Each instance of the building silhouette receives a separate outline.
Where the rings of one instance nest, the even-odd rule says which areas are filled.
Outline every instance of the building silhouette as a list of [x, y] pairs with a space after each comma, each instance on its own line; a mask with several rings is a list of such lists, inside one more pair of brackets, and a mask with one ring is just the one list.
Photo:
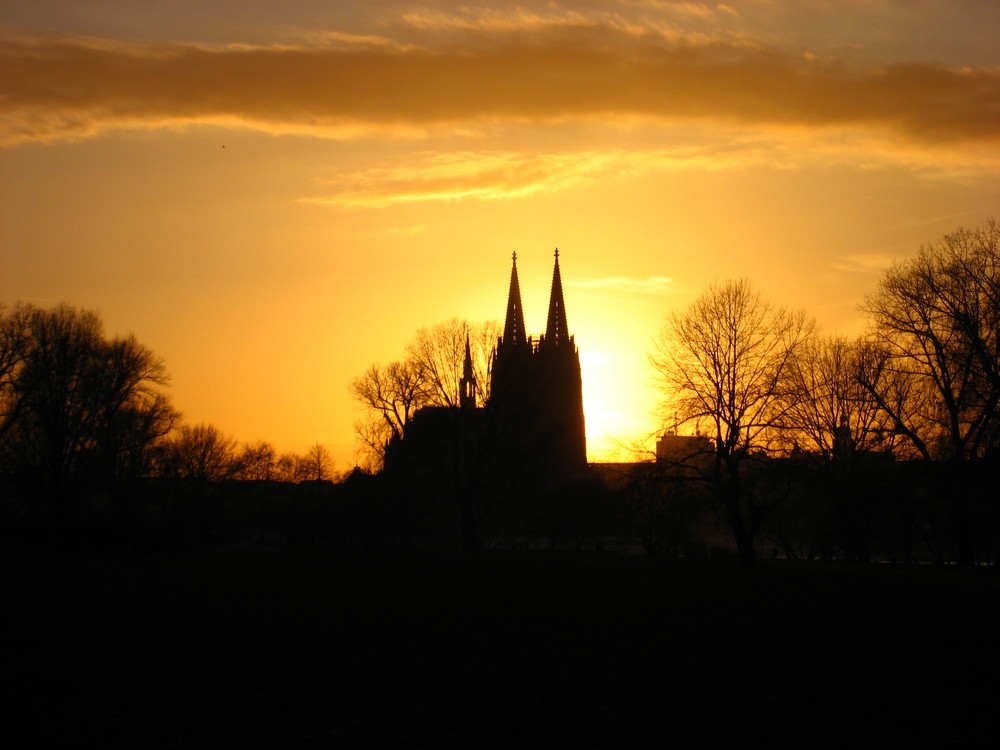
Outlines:
[[559, 253], [556, 249], [545, 333], [534, 338], [526, 332], [515, 253], [513, 257], [503, 335], [499, 338], [493, 354], [490, 397], [487, 408], [493, 410], [511, 438], [534, 453], [537, 470], [556, 477], [577, 474], [586, 468], [586, 445], [580, 360], [574, 337], [569, 333], [559, 263]]
[[515, 253], [513, 258], [504, 328], [491, 355], [489, 395], [483, 405], [476, 405], [483, 386], [476, 381], [468, 339], [456, 406], [430, 406], [419, 409], [408, 423], [403, 437], [393, 439], [386, 448], [385, 467], [390, 477], [414, 496], [428, 500], [450, 496], [476, 523], [494, 506], [514, 496], [527, 501], [558, 489], [588, 473], [580, 361], [574, 337], [569, 333], [557, 249], [545, 333], [533, 337], [526, 332]]

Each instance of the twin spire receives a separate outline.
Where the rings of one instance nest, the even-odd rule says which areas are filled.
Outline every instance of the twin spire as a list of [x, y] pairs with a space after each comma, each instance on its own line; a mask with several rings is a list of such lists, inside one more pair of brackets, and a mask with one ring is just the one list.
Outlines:
[[[568, 341], [569, 337], [559, 264], [559, 252], [556, 248], [554, 267], [545, 336], [546, 341], [556, 344]], [[516, 253], [514, 253], [503, 338], [508, 345], [526, 343], [527, 339], [516, 264]]]
[[546, 340], [555, 343], [560, 343], [568, 341], [569, 337], [559, 264], [559, 250], [555, 249], [555, 260], [546, 329]]
[[503, 338], [506, 343], [517, 344], [525, 343], [527, 339], [522, 308], [516, 262], [516, 252], [512, 255], [513, 261]]

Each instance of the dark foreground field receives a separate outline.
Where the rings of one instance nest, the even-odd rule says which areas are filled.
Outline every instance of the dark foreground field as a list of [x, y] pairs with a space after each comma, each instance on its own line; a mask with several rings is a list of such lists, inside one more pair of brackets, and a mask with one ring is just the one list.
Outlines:
[[11, 731], [19, 724], [30, 729], [30, 746], [185, 747], [231, 744], [272, 747], [382, 745], [716, 746], [730, 741], [779, 747], [932, 745], [982, 747], [996, 741], [1000, 671], [1000, 578], [994, 570], [868, 568], [767, 563], [747, 571], [730, 562], [668, 563], [609, 555], [491, 554], [473, 562], [430, 556], [346, 561], [321, 552], [242, 547], [189, 554], [76, 559], [8, 552], [3, 573], [5, 676], [10, 682]]

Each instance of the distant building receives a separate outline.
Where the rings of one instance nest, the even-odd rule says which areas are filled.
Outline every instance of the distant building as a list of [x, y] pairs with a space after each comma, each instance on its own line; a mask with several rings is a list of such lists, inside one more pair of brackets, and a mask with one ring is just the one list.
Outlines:
[[705, 436], [678, 435], [671, 433], [665, 433], [658, 438], [656, 444], [656, 455], [657, 461], [678, 463], [693, 459], [697, 457], [708, 456], [714, 453], [714, 445], [712, 440]]

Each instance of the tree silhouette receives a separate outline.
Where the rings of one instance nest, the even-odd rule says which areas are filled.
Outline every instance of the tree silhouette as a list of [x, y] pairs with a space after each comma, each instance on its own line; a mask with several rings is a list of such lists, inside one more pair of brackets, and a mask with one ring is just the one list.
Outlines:
[[948, 469], [944, 489], [949, 501], [958, 561], [968, 564], [974, 560], [968, 509], [977, 462], [997, 443], [1000, 396], [1000, 226], [993, 220], [980, 229], [955, 231], [932, 245], [922, 247], [916, 257], [892, 267], [884, 275], [876, 292], [867, 299], [864, 307], [873, 319], [872, 339], [879, 353], [863, 379], [863, 385], [892, 421], [894, 430], [906, 437], [925, 461], [943, 460]]
[[459, 383], [463, 375], [466, 342], [469, 341], [473, 374], [478, 385], [476, 406], [484, 406], [489, 399], [492, 351], [502, 330], [497, 320], [471, 322], [454, 318], [448, 321], [418, 330], [407, 348], [408, 358], [426, 386], [426, 405], [443, 406], [457, 408], [460, 404]]
[[280, 455], [275, 462], [274, 467], [274, 477], [276, 481], [292, 483], [298, 483], [309, 479], [309, 465], [303, 457], [292, 452], [288, 452]]
[[797, 396], [791, 378], [793, 356], [811, 334], [813, 325], [802, 312], [791, 313], [771, 305], [743, 279], [712, 286], [684, 312], [673, 315], [655, 339], [649, 360], [665, 398], [660, 410], [666, 421], [679, 425], [689, 425], [715, 439], [715, 458], [712, 476], [742, 559], [748, 563], [754, 560], [754, 537], [761, 523], [760, 509], [743, 483], [742, 465], [756, 452], [768, 450], [778, 430], [786, 426], [790, 404]]
[[798, 348], [790, 369], [791, 385], [799, 394], [790, 401], [786, 421], [790, 431], [789, 438], [797, 445], [818, 452], [826, 459], [833, 459], [838, 448], [844, 446], [847, 440], [856, 451], [890, 451], [900, 442], [891, 421], [861, 382], [873, 355], [867, 342], [839, 336], [807, 338]]
[[398, 441], [404, 437], [407, 426], [418, 409], [426, 406], [459, 407], [459, 382], [462, 378], [466, 339], [470, 344], [474, 374], [478, 385], [477, 405], [483, 405], [488, 399], [492, 348], [500, 331], [500, 324], [495, 320], [471, 322], [455, 318], [428, 328], [419, 329], [407, 347], [405, 359], [393, 361], [386, 365], [374, 364], [350, 385], [350, 393], [365, 413], [354, 427], [360, 441], [360, 452], [370, 467], [377, 470], [383, 466], [386, 446], [394, 439]]
[[693, 539], [695, 525], [707, 506], [705, 476], [711, 464], [711, 457], [706, 449], [709, 440], [684, 444], [672, 450], [660, 451], [661, 455], [644, 450], [637, 445], [628, 448], [633, 461], [608, 471], [613, 479], [618, 508], [628, 526], [638, 538], [647, 554], [679, 556]]
[[[846, 558], [858, 561], [869, 560], [869, 531], [889, 458], [899, 451], [901, 439], [893, 428], [893, 422], [862, 383], [879, 354], [867, 340], [854, 340], [841, 336], [812, 337], [802, 343], [792, 361], [791, 378], [798, 397], [791, 399], [787, 415], [788, 441], [813, 455], [799, 455], [794, 474], [813, 488], [798, 501], [798, 516], [807, 516], [813, 528], [819, 525], [837, 526]], [[818, 535], [829, 537], [834, 528], [815, 529]], [[783, 546], [789, 551], [791, 545], [782, 537]]]
[[140, 476], [150, 469], [150, 447], [169, 431], [178, 418], [164, 389], [168, 380], [163, 362], [133, 337], [106, 339], [97, 314], [63, 304], [49, 310], [22, 304], [8, 313], [0, 311], [0, 446], [12, 470], [34, 484], [64, 520], [71, 514], [74, 494], [85, 485], [103, 487], [117, 499], [123, 481]]
[[[402, 538], [407, 539], [413, 507], [410, 498], [429, 500], [440, 495], [450, 498], [460, 511], [463, 538], [468, 549], [477, 547], [477, 528], [492, 504], [482, 500], [482, 480], [490, 444], [488, 410], [481, 410], [479, 419], [465, 413], [459, 386], [464, 374], [467, 341], [476, 388], [475, 406], [482, 407], [488, 402], [492, 351], [501, 328], [497, 321], [472, 322], [453, 319], [418, 331], [406, 349], [406, 358], [383, 367], [375, 364], [351, 384], [351, 393], [366, 413], [355, 427], [361, 441], [361, 451], [372, 468], [385, 468], [397, 505]], [[414, 428], [420, 433], [419, 438], [412, 437]], [[391, 454], [391, 467], [386, 454]]]
[[252, 444], [245, 444], [236, 461], [235, 476], [240, 479], [250, 481], [268, 481], [275, 478], [275, 465], [277, 460], [274, 448], [269, 442], [259, 441]]
[[374, 364], [360, 377], [351, 382], [350, 389], [352, 396], [364, 411], [364, 415], [355, 425], [355, 430], [361, 442], [360, 452], [372, 469], [381, 469], [384, 463], [386, 448], [392, 439], [401, 440], [408, 424], [417, 410], [428, 403], [429, 389], [417, 367], [411, 361], [394, 361], [385, 366]]
[[24, 404], [23, 383], [19, 384], [18, 374], [24, 360], [28, 356], [33, 308], [24, 304], [20, 304], [8, 312], [4, 306], [0, 306], [0, 437], [15, 424]]
[[320, 482], [326, 479], [330, 479], [333, 471], [333, 461], [328, 451], [323, 445], [316, 443], [309, 448], [303, 458], [303, 461], [308, 470], [308, 478], [313, 481]]
[[195, 426], [182, 425], [170, 442], [168, 453], [172, 468], [179, 477], [192, 481], [201, 486], [231, 478], [238, 469], [235, 452], [236, 440], [222, 432], [213, 425], [203, 423]]

